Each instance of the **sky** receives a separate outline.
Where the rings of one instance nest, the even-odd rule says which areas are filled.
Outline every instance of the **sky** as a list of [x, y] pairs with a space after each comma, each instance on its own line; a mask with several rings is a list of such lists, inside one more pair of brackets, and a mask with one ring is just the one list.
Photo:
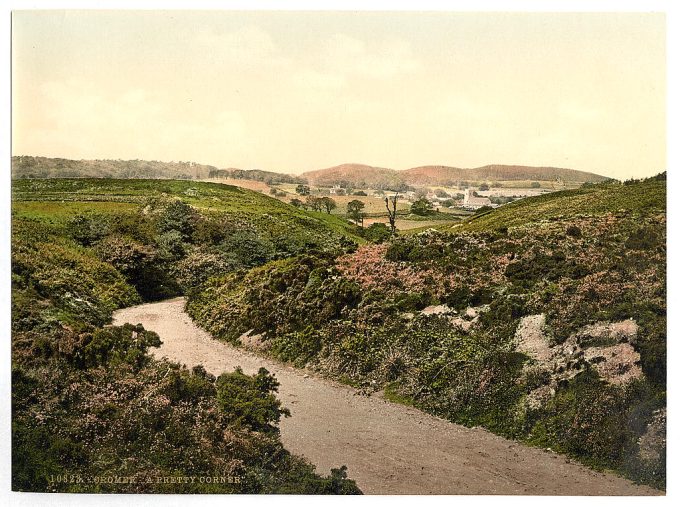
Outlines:
[[665, 15], [648, 13], [539, 13], [184, 11], [14, 11], [12, 21], [12, 154], [82, 159], [131, 159], [191, 161], [217, 166], [296, 173], [351, 162], [401, 169], [428, 164], [473, 167], [496, 163], [567, 167], [623, 179], [648, 176], [666, 169], [666, 41]]

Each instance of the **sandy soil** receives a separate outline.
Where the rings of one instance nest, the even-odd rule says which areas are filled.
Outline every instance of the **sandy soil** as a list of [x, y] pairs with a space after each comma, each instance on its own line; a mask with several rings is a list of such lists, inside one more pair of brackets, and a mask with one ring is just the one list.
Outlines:
[[114, 314], [114, 324], [139, 323], [159, 334], [164, 344], [153, 351], [154, 355], [192, 366], [201, 364], [210, 372], [217, 375], [240, 365], [246, 373], [253, 373], [263, 365], [281, 382], [280, 397], [293, 416], [281, 422], [281, 438], [287, 449], [310, 460], [322, 474], [333, 468], [346, 464], [349, 474], [366, 494], [521, 494], [544, 495], [653, 495], [661, 492], [635, 484], [614, 475], [596, 472], [551, 452], [525, 446], [499, 437], [479, 428], [469, 429], [423, 413], [412, 408], [390, 403], [378, 396], [362, 396], [351, 388], [320, 378], [316, 375], [249, 354], [213, 339], [195, 325], [183, 311], [184, 299], [176, 299], [124, 309]]

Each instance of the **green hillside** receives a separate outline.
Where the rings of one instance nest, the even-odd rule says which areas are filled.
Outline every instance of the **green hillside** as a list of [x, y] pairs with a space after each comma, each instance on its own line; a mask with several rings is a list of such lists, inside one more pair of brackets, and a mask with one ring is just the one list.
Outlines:
[[615, 183], [603, 183], [585, 186], [579, 189], [561, 191], [515, 201], [492, 211], [472, 217], [456, 228], [456, 230], [475, 231], [491, 230], [547, 221], [564, 220], [612, 213], [645, 216], [666, 211], [666, 183], [664, 174], [663, 178], [651, 178], [631, 185]]
[[[224, 185], [152, 180], [53, 180], [15, 180], [13, 187], [12, 224], [12, 489], [39, 492], [210, 493], [358, 493], [357, 487], [340, 467], [329, 477], [318, 476], [308, 462], [287, 452], [279, 440], [278, 422], [287, 412], [276, 397], [278, 382], [264, 369], [252, 377], [237, 371], [214, 377], [200, 367], [191, 369], [149, 356], [148, 349], [160, 345], [159, 336], [136, 325], [109, 326], [112, 312], [119, 308], [189, 292], [212, 276], [246, 269], [311, 250], [320, 255], [335, 255], [356, 249], [350, 226], [333, 217], [306, 213], [257, 193]], [[208, 484], [146, 481], [158, 477], [198, 476], [229, 477], [227, 482]], [[96, 481], [96, 477], [133, 477], [125, 484]], [[222, 403], [226, 392], [238, 398], [238, 406]]]
[[17, 217], [28, 216], [41, 217], [50, 221], [66, 219], [73, 213], [88, 211], [106, 213], [141, 210], [146, 206], [153, 206], [163, 201], [179, 199], [200, 211], [210, 215], [229, 216], [231, 220], [243, 219], [263, 233], [271, 235], [288, 235], [313, 242], [326, 243], [330, 240], [336, 241], [347, 240], [360, 242], [364, 241], [355, 234], [356, 228], [337, 216], [321, 213], [305, 211], [263, 194], [231, 185], [178, 180], [92, 179], [26, 179], [14, 181], [12, 186], [13, 210]]
[[239, 344], [239, 336], [252, 329], [266, 340], [258, 350], [299, 366], [305, 366], [370, 392], [382, 391], [389, 400], [410, 404], [456, 423], [484, 427], [501, 435], [566, 454], [596, 468], [614, 470], [634, 480], [663, 488], [665, 483], [666, 312], [666, 249], [665, 174], [656, 178], [624, 184], [603, 184], [523, 200], [453, 226], [397, 237], [384, 244], [360, 246], [356, 251], [334, 258], [303, 255], [208, 280], [190, 294], [187, 309], [197, 323], [217, 337]]

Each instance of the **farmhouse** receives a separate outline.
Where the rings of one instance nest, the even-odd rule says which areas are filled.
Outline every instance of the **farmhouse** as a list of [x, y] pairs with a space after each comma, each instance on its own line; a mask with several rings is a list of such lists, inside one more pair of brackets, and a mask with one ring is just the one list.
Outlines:
[[473, 191], [469, 188], [465, 190], [463, 203], [462, 207], [467, 209], [476, 210], [484, 206], [492, 206], [491, 200], [487, 197], [477, 197], [473, 195]]

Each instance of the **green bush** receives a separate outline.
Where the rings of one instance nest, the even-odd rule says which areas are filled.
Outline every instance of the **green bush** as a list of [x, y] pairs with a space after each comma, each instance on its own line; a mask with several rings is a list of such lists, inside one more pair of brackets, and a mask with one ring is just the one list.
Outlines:
[[79, 214], [70, 219], [66, 225], [66, 229], [71, 238], [83, 246], [91, 246], [104, 237], [109, 233], [110, 227], [109, 220], [104, 215], [93, 213], [87, 214]]
[[361, 233], [364, 238], [374, 243], [382, 243], [386, 241], [391, 237], [391, 233], [389, 227], [382, 223], [376, 222], [367, 227], [362, 229]]
[[245, 375], [241, 369], [237, 368], [234, 372], [220, 375], [216, 383], [218, 403], [232, 423], [245, 426], [252, 430], [267, 433], [277, 433], [281, 416], [290, 417], [290, 411], [281, 407], [281, 403], [274, 395], [278, 390], [279, 382], [264, 368], [260, 368], [256, 376]]

